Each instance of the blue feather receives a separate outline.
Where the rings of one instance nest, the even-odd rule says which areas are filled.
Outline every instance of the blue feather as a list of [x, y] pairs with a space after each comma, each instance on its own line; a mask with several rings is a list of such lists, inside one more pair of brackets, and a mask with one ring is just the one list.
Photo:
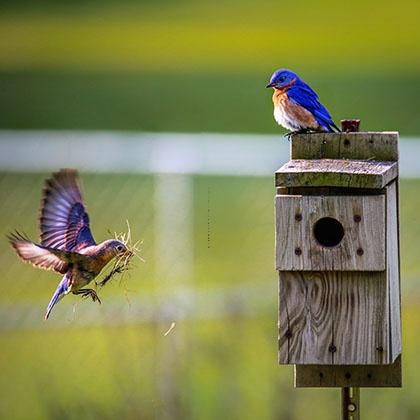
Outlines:
[[49, 316], [51, 311], [57, 302], [63, 298], [68, 292], [70, 286], [71, 280], [71, 272], [69, 272], [65, 274], [58, 286], [47, 307], [47, 308], [45, 316], [45, 320], [47, 320]]
[[311, 112], [319, 124], [329, 132], [333, 132], [332, 127], [335, 127], [335, 125], [328, 110], [320, 103], [318, 96], [314, 90], [304, 82], [298, 78], [296, 83], [290, 87], [287, 92], [289, 99]]

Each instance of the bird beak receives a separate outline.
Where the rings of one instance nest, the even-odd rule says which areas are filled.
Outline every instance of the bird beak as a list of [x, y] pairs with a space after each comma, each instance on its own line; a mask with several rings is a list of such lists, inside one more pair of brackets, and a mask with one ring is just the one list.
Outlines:
[[270, 88], [275, 86], [275, 84], [273, 83], [269, 83], [266, 87], [266, 88]]

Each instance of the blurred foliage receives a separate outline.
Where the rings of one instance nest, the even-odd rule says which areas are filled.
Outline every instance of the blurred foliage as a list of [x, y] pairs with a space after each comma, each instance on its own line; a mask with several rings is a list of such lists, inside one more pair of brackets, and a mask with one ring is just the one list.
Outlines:
[[19, 0], [15, 2], [3, 2], [0, 26], [0, 128], [70, 128], [171, 131], [279, 132], [272, 118], [270, 94], [263, 88], [271, 73], [278, 67], [288, 67], [296, 71], [318, 91], [323, 101], [336, 119], [361, 117], [364, 129], [381, 130], [398, 129], [404, 134], [419, 134], [420, 80], [420, 34], [417, 29], [420, 7], [418, 1], [404, 0], [398, 2], [372, 0], [368, 2], [357, 0], [346, 6], [331, 0], [315, 3], [305, 0], [290, 2], [267, 1], [259, 2], [233, 0], [229, 2], [218, 0], [211, 2], [186, 0], [178, 1], [67, 1], [62, 2]]
[[[283, 129], [277, 126], [272, 115], [271, 91], [265, 88], [271, 69], [256, 74], [180, 73], [165, 74], [161, 73], [75, 73], [46, 71], [26, 72], [0, 72], [0, 128], [104, 129], [123, 130], [198, 132], [241, 132], [282, 133]], [[392, 75], [323, 75], [309, 72], [301, 75], [319, 92], [322, 102], [326, 104], [337, 122], [341, 119], [360, 117], [363, 130], [399, 130], [402, 134], [413, 135], [420, 133], [420, 120], [418, 110], [420, 106], [420, 76], [412, 74], [399, 77]]]
[[[1, 344], [0, 361], [1, 418], [26, 419], [64, 418], [73, 419], [121, 418], [130, 419], [162, 418], [162, 412], [175, 419], [253, 418], [301, 420], [311, 413], [311, 419], [332, 420], [338, 417], [340, 404], [338, 390], [294, 390], [292, 367], [277, 366], [277, 282], [273, 264], [273, 187], [271, 178], [194, 176], [194, 275], [184, 283], [196, 291], [220, 288], [227, 291], [236, 285], [245, 291], [251, 285], [260, 285], [268, 304], [260, 307], [261, 297], [254, 294], [246, 301], [242, 312], [181, 320], [167, 337], [163, 335], [169, 326], [151, 322], [134, 325], [113, 325], [74, 327], [72, 319], [79, 316], [73, 305], [93, 305], [98, 318], [106, 317], [109, 312], [118, 318], [119, 312], [111, 308], [113, 301], [128, 292], [129, 301], [134, 301], [148, 292], [152, 302], [162, 290], [155, 270], [161, 256], [154, 255], [155, 209], [152, 201], [155, 177], [138, 175], [83, 175], [85, 195], [96, 240], [105, 239], [110, 231], [125, 229], [125, 218], [130, 221], [134, 237], [144, 239], [143, 254], [146, 262], [138, 264], [123, 284], [111, 283], [100, 292], [103, 302], [101, 306], [74, 296], [65, 297], [47, 324], [43, 319], [43, 311], [58, 281], [59, 276], [21, 264], [5, 240], [0, 242], [0, 262], [4, 268], [0, 282], [0, 302], [23, 317], [32, 316], [33, 329], [4, 329], [9, 315], [3, 311], [0, 335]], [[402, 254], [404, 357], [404, 388], [400, 390], [364, 389], [362, 393], [363, 417], [367, 419], [414, 419], [420, 416], [417, 375], [420, 314], [418, 310], [420, 269], [418, 257], [420, 226], [417, 222], [420, 180], [404, 180], [401, 186]], [[3, 233], [18, 228], [37, 238], [36, 216], [44, 174], [4, 174], [0, 175], [0, 216]], [[210, 249], [207, 240], [208, 192], [210, 191]], [[56, 321], [62, 313], [69, 314], [65, 325]], [[129, 303], [123, 303], [119, 311], [130, 310]], [[24, 304], [36, 309], [26, 314]], [[165, 291], [171, 295], [179, 285]], [[169, 401], [167, 388], [175, 400]]]
[[388, 1], [372, 0], [368, 3], [362, 0], [353, 1], [347, 10], [341, 3], [330, 0], [314, 3], [308, 0], [281, 2], [270, 0], [259, 2], [234, 0], [229, 2], [218, 0], [212, 2], [186, 0], [171, 2], [68, 2], [38, 6], [16, 11], [13, 6], [5, 7], [0, 20], [0, 68], [39, 67], [43, 68], [121, 70], [132, 69], [174, 71], [208, 70], [239, 72], [267, 71], [278, 66], [345, 72], [349, 73], [371, 71], [376, 74], [396, 70], [418, 70], [420, 63], [420, 55], [413, 53], [420, 50], [420, 36], [416, 28], [420, 15], [420, 7], [415, 0], [401, 0], [398, 4]]

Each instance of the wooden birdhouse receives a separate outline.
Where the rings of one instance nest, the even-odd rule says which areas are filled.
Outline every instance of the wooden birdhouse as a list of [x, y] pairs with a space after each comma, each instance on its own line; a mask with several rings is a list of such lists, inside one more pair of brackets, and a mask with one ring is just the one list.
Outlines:
[[355, 133], [322, 133], [294, 135], [291, 141], [291, 160], [276, 172], [276, 268], [279, 273], [279, 363], [296, 365], [295, 374], [296, 386], [401, 386], [401, 335], [399, 257], [398, 168], [398, 132]]

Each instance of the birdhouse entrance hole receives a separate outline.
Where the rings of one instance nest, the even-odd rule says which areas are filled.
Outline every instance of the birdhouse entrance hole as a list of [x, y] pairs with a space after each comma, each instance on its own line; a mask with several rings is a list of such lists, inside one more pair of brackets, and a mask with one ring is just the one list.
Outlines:
[[342, 224], [337, 220], [331, 217], [325, 217], [320, 219], [314, 224], [314, 228], [313, 230], [316, 241], [323, 247], [334, 247], [340, 244], [344, 236], [344, 229]]

